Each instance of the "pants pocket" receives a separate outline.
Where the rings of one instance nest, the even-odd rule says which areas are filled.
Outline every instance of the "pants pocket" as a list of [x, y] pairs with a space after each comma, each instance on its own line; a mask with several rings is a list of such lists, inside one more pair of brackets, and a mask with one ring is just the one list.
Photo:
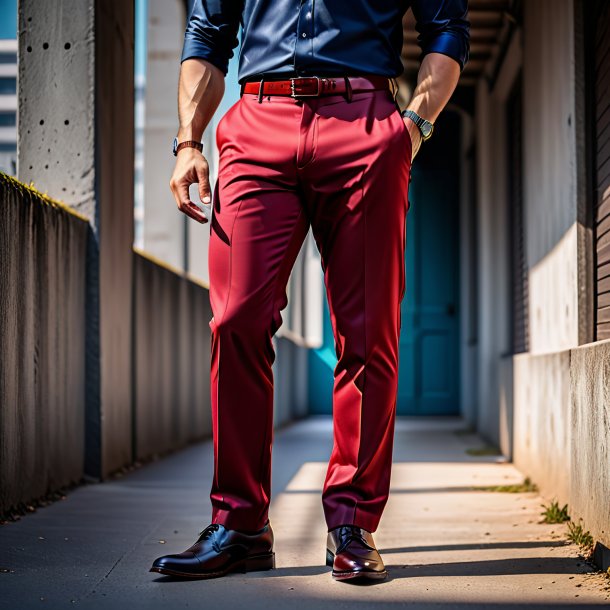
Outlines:
[[413, 145], [412, 141], [411, 136], [403, 118], [398, 108], [394, 113], [400, 123], [400, 127], [403, 132], [407, 142], [406, 147], [408, 152], [407, 157], [409, 161], [409, 165], [411, 163], [412, 153], [412, 145]]

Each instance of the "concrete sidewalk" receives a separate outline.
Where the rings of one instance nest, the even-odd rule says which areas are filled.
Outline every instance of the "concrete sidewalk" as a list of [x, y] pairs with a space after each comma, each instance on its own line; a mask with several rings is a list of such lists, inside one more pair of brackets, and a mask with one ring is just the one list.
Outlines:
[[209, 581], [176, 581], [147, 572], [153, 559], [162, 554], [183, 551], [210, 520], [208, 494], [212, 478], [211, 443], [200, 444], [112, 481], [77, 489], [65, 499], [0, 529], [0, 608], [132, 608], [172, 610], [176, 608], [354, 608], [387, 607], [483, 609], [590, 607], [610, 606], [608, 580], [578, 558], [578, 548], [565, 543], [565, 526], [539, 524], [541, 499], [535, 493], [509, 494], [471, 490], [473, 486], [519, 483], [523, 477], [511, 466], [494, 457], [473, 458], [466, 454], [466, 449], [483, 445], [477, 437], [457, 432], [464, 427], [460, 420], [399, 420], [397, 427], [391, 497], [375, 539], [391, 574], [383, 584], [360, 586], [333, 582], [324, 563], [325, 527], [319, 494], [332, 444], [330, 419], [314, 417], [275, 434], [274, 493], [270, 519], [276, 535], [276, 571], [236, 575]]

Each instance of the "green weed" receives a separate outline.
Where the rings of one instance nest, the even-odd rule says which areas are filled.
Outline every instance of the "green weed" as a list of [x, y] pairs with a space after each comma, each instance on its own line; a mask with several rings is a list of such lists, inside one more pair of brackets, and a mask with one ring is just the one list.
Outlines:
[[568, 540], [579, 546], [584, 550], [590, 552], [592, 551], [594, 544], [594, 540], [590, 532], [585, 530], [583, 526], [579, 523], [578, 524], [570, 521], [568, 524]]
[[491, 486], [479, 486], [471, 488], [475, 491], [484, 491], [506, 493], [521, 493], [538, 492], [538, 487], [528, 477], [521, 483]]
[[543, 517], [542, 523], [553, 524], [563, 523], [570, 520], [570, 517], [568, 513], [568, 506], [567, 504], [561, 507], [555, 499], [548, 505], [541, 505], [544, 509], [541, 514]]

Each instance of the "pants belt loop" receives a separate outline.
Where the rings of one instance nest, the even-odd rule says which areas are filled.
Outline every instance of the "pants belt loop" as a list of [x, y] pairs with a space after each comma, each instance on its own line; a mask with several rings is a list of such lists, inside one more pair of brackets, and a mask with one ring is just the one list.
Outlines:
[[352, 87], [348, 77], [344, 77], [345, 84], [346, 88], [346, 98], [348, 102], [352, 102]]
[[397, 99], [397, 97], [399, 90], [399, 86], [396, 78], [391, 76], [390, 81], [392, 84], [392, 93], [394, 104], [400, 113], [401, 109]]
[[262, 103], [263, 94], [264, 84], [264, 79], [263, 77], [260, 81], [259, 87], [258, 98], [258, 103]]
[[392, 95], [395, 101], [396, 101], [397, 96], [399, 88], [397, 81], [395, 77], [390, 77], [390, 81], [392, 85]]

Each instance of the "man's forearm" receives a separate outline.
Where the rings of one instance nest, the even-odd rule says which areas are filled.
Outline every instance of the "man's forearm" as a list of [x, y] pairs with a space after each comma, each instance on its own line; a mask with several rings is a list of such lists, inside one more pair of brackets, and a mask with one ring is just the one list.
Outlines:
[[[209, 62], [198, 58], [191, 58], [182, 62], [179, 77], [178, 106], [180, 128], [177, 135], [178, 142], [193, 140], [200, 143], [204, 131], [217, 108], [224, 93], [224, 75], [221, 70]], [[202, 223], [208, 222], [206, 215], [197, 205], [190, 200], [189, 189], [191, 184], [198, 183], [200, 197], [203, 204], [210, 204], [211, 196], [209, 177], [209, 166], [202, 152], [193, 148], [183, 148], [177, 155], [176, 163], [170, 183], [178, 208], [187, 215]]]
[[[417, 86], [407, 107], [425, 119], [434, 123], [454, 92], [460, 76], [460, 66], [454, 59], [439, 53], [427, 53], [424, 58], [419, 69]], [[421, 134], [416, 124], [409, 119], [405, 119], [412, 143], [412, 156], [416, 156], [422, 141]]]
[[181, 66], [179, 79], [178, 102], [179, 126], [178, 141], [192, 140], [201, 141], [203, 133], [217, 108], [223, 96], [225, 86], [223, 73], [215, 66], [209, 62], [201, 59], [186, 59]]
[[414, 92], [408, 107], [419, 115], [431, 122], [435, 121], [449, 100], [457, 85], [460, 74], [459, 64], [453, 59], [445, 55], [437, 53], [429, 53], [424, 58], [419, 69], [417, 86]]

